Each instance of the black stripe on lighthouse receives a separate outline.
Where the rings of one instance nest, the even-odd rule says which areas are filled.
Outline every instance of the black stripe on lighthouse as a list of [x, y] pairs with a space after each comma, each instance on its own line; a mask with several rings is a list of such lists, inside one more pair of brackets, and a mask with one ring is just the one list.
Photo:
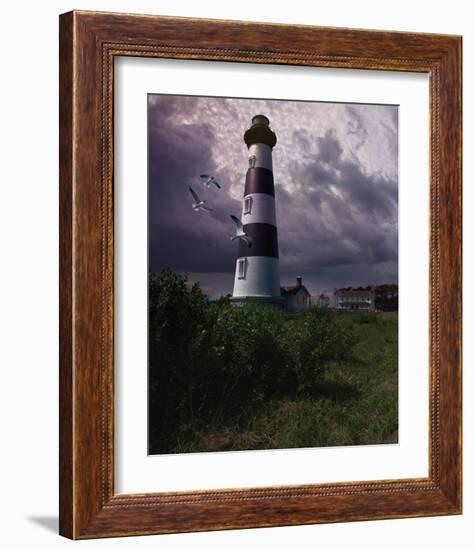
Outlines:
[[245, 196], [254, 193], [263, 193], [275, 197], [273, 174], [271, 170], [261, 167], [254, 167], [247, 170], [245, 185], [245, 190], [244, 192]]
[[244, 225], [244, 232], [252, 238], [252, 245], [250, 246], [242, 240], [239, 240], [238, 251], [238, 257], [264, 256], [276, 258], [279, 258], [278, 247], [277, 229], [274, 225], [263, 223], [252, 223]]

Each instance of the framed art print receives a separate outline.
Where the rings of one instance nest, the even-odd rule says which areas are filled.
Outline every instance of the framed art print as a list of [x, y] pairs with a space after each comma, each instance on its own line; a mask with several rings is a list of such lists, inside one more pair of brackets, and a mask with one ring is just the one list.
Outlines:
[[460, 37], [71, 11], [61, 16], [60, 141], [61, 360], [60, 365], [60, 532], [70, 539], [450, 514], [461, 513], [461, 372], [460, 349], [461, 297], [461, 137], [461, 44]]

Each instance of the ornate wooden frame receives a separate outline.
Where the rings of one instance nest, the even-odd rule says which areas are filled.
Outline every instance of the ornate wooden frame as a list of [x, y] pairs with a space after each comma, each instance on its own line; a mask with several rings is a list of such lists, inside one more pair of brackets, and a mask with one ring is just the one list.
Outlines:
[[[452, 36], [150, 16], [69, 11], [60, 17], [60, 534], [74, 539], [130, 535], [440, 515], [461, 514], [461, 37]], [[421, 72], [429, 73], [431, 118], [430, 297], [430, 465], [428, 478], [243, 489], [149, 494], [114, 494], [113, 465], [114, 432], [113, 419], [113, 96], [114, 60], [116, 56], [157, 57]]]

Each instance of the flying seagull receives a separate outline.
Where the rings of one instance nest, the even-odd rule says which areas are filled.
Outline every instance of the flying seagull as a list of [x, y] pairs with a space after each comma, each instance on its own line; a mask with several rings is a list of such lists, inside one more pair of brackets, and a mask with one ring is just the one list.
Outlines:
[[218, 189], [221, 189], [221, 185], [214, 179], [214, 177], [207, 174], [201, 174], [200, 177], [203, 185], [210, 189], [211, 185], [215, 185]]
[[252, 238], [246, 233], [245, 233], [242, 222], [235, 216], [234, 215], [230, 215], [231, 219], [233, 220], [236, 225], [236, 235], [230, 238], [232, 241], [236, 239], [241, 239], [247, 243], [248, 247], [252, 247]]
[[194, 211], [199, 211], [197, 210], [203, 209], [208, 211], [212, 211], [212, 209], [204, 205], [206, 201], [200, 199], [198, 196], [190, 186], [189, 190], [193, 198], [193, 202], [192, 207]]

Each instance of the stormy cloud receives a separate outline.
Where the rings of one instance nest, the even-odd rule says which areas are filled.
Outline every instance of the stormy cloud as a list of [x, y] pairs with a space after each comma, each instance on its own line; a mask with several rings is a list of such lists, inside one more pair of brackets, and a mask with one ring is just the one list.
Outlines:
[[[397, 282], [398, 262], [398, 115], [397, 106], [347, 104], [161, 95], [150, 95], [148, 99], [149, 141], [149, 266], [152, 271], [167, 267], [190, 274], [212, 298], [232, 291], [237, 245], [229, 240], [234, 230], [230, 214], [239, 216], [248, 161], [243, 135], [255, 113], [267, 115], [279, 141], [273, 151], [273, 163], [282, 285], [291, 284], [297, 275], [301, 275], [311, 293], [340, 286], [376, 284]], [[213, 208], [212, 212], [192, 211], [189, 185]], [[202, 172], [211, 174], [223, 185], [221, 190], [202, 186], [199, 176]]]

